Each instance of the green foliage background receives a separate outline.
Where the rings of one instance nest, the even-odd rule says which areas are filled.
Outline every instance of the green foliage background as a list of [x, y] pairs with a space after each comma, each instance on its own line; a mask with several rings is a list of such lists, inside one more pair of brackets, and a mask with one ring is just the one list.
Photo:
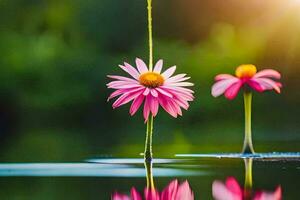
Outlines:
[[[134, 63], [135, 56], [147, 60], [146, 1], [136, 0], [0, 0], [0, 160], [4, 162], [45, 161], [78, 161], [95, 156], [124, 156], [137, 157], [143, 150], [145, 131], [141, 111], [132, 118], [128, 113], [129, 105], [113, 110], [106, 100], [110, 92], [105, 85], [108, 81], [106, 74], [125, 74], [117, 66], [124, 61]], [[190, 110], [178, 119], [173, 119], [161, 110], [155, 121], [154, 144], [154, 156], [172, 156], [176, 153], [235, 152], [241, 151], [243, 136], [243, 108], [241, 95], [233, 101], [228, 101], [223, 98], [214, 99], [210, 94], [210, 88], [213, 83], [213, 77], [219, 73], [233, 73], [236, 66], [246, 63], [256, 64], [259, 69], [272, 68], [279, 70], [283, 76], [283, 92], [279, 95], [272, 92], [254, 95], [253, 116], [253, 125], [254, 143], [257, 151], [300, 151], [299, 117], [300, 33], [300, 16], [296, 6], [291, 6], [283, 1], [266, 1], [254, 0], [246, 2], [234, 0], [225, 1], [211, 0], [198, 1], [172, 0], [154, 1], [154, 52], [155, 60], [163, 58], [165, 67], [177, 64], [177, 73], [185, 72], [192, 76], [196, 98], [191, 104]]]

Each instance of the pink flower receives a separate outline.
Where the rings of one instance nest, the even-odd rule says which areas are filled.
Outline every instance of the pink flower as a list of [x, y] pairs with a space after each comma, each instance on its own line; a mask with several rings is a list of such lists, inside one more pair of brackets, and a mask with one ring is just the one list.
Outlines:
[[255, 200], [281, 200], [282, 198], [282, 190], [280, 186], [278, 186], [275, 191], [276, 192], [271, 192], [261, 191], [256, 193], [254, 199]]
[[247, 86], [258, 92], [262, 92], [268, 90], [274, 90], [278, 93], [280, 93], [280, 89], [282, 86], [282, 84], [273, 80], [274, 79], [281, 79], [281, 74], [274, 70], [270, 69], [266, 69], [259, 72], [257, 72], [256, 66], [250, 64], [242, 65], [237, 68], [235, 72], [236, 76], [233, 76], [229, 74], [221, 74], [216, 76], [215, 79], [216, 83], [212, 86], [212, 96], [217, 97], [224, 94], [226, 98], [231, 100], [235, 98], [240, 90], [243, 86]]
[[[177, 180], [173, 180], [163, 191], [160, 195], [157, 190], [153, 189], [147, 189], [147, 187], [144, 191], [144, 199], [147, 200], [194, 200], [194, 195], [187, 181], [186, 181], [179, 185]], [[129, 196], [117, 193], [116, 193], [112, 196], [112, 200], [142, 200], [142, 196], [137, 192], [135, 188], [131, 188], [131, 195]]]
[[194, 86], [189, 82], [185, 82], [191, 77], [186, 77], [186, 74], [180, 74], [172, 76], [176, 70], [176, 66], [171, 67], [162, 73], [161, 72], [163, 64], [163, 60], [159, 60], [156, 64], [153, 71], [150, 71], [144, 62], [140, 59], [136, 57], [136, 62], [137, 70], [129, 64], [125, 62], [124, 65], [118, 65], [132, 77], [130, 78], [121, 76], [109, 75], [108, 78], [116, 79], [107, 84], [108, 88], [117, 89], [109, 96], [108, 100], [113, 98], [119, 96], [117, 100], [113, 104], [113, 108], [116, 108], [132, 101], [133, 101], [130, 108], [130, 114], [134, 115], [144, 101], [143, 117], [144, 115], [145, 122], [149, 119], [150, 112], [154, 118], [157, 114], [159, 109], [159, 105], [172, 116], [176, 118], [178, 115], [182, 115], [182, 111], [181, 108], [187, 110], [189, 106], [189, 101], [193, 101], [194, 98], [192, 90], [185, 88], [187, 86]]
[[[244, 191], [237, 181], [234, 177], [228, 177], [226, 180], [225, 185], [223, 182], [219, 181], [218, 180], [213, 182], [212, 189], [213, 196], [215, 200], [241, 200], [250, 199], [249, 196], [251, 193], [251, 191]], [[281, 188], [279, 185], [274, 192], [270, 192], [262, 191], [256, 192], [255, 196], [254, 196], [253, 200], [281, 200], [282, 198], [282, 193]]]
[[219, 181], [214, 181], [212, 187], [213, 196], [215, 200], [243, 200], [243, 192], [239, 184], [235, 178], [233, 177], [228, 177], [226, 180], [225, 185], [223, 182]]

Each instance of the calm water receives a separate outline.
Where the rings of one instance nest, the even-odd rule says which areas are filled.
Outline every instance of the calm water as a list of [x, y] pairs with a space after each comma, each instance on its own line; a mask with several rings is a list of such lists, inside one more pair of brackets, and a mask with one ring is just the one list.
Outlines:
[[[129, 158], [117, 159], [116, 158], [104, 159], [99, 158], [76, 163], [18, 163], [0, 164], [0, 200], [62, 200], [68, 199], [77, 200], [101, 200], [110, 199], [112, 194], [116, 191], [123, 193], [129, 194], [131, 187], [135, 187], [141, 193], [146, 185], [145, 166], [142, 159], [133, 159]], [[252, 189], [246, 189], [254, 195], [257, 191], [263, 191], [270, 194], [280, 187], [282, 190], [282, 199], [287, 200], [296, 200], [300, 199], [299, 189], [300, 187], [300, 162], [296, 159], [256, 159], [252, 160], [252, 170], [251, 167], [251, 159], [233, 158], [220, 158], [212, 156], [210, 158], [203, 156], [179, 155], [181, 157], [176, 157], [172, 159], [155, 159], [153, 163], [153, 176], [155, 185], [160, 191], [168, 185], [172, 180], [177, 179], [181, 182], [187, 180], [195, 196], [195, 199], [213, 199], [213, 189], [212, 184], [218, 180], [222, 183], [229, 177], [234, 178], [244, 191], [245, 175], [252, 174]]]

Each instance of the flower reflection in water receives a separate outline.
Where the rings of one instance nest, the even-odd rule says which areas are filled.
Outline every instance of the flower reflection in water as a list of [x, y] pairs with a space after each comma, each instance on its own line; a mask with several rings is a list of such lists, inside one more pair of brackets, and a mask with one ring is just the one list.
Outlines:
[[[212, 188], [213, 192], [213, 197], [217, 200], [238, 200], [251, 199], [251, 191], [242, 188], [234, 177], [228, 177], [224, 183], [220, 181], [214, 181]], [[260, 191], [255, 193], [253, 200], [281, 200], [282, 196], [281, 186], [277, 186], [277, 187], [274, 192]]]
[[254, 192], [253, 199], [252, 196], [252, 159], [245, 159], [245, 183], [244, 188], [241, 187], [238, 182], [234, 177], [228, 177], [224, 184], [222, 181], [216, 180], [213, 182], [212, 186], [212, 190], [213, 196], [215, 200], [251, 200], [249, 199], [258, 200], [281, 200], [282, 198], [282, 191], [281, 186], [277, 186], [277, 188], [273, 191], [266, 191], [262, 190]]
[[112, 196], [112, 200], [140, 200], [144, 199], [142, 198], [143, 196], [145, 200], [194, 200], [194, 195], [192, 191], [188, 182], [189, 181], [184, 181], [184, 182], [180, 184], [176, 179], [170, 182], [169, 184], [161, 193], [155, 188], [154, 183], [152, 171], [152, 162], [150, 161], [145, 161], [146, 177], [147, 181], [147, 185], [145, 189], [144, 188], [144, 193], [142, 196], [133, 186], [130, 193], [130, 195], [126, 195], [115, 192]]
[[[194, 199], [194, 195], [187, 181], [183, 182], [184, 183], [179, 184], [178, 180], [174, 180], [160, 193], [155, 189], [151, 189], [145, 188], [144, 193], [144, 199], [147, 200], [192, 200]], [[112, 200], [142, 200], [142, 195], [140, 195], [134, 187], [133, 189], [132, 187], [130, 196], [125, 195], [117, 193], [116, 193], [112, 196]]]

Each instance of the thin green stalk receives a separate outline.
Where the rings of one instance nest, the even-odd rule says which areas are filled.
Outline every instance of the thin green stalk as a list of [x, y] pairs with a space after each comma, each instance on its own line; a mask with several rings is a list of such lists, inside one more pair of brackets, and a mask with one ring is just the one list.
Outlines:
[[[152, 159], [152, 143], [153, 125], [153, 116], [151, 115], [147, 122], [146, 138], [145, 145], [145, 150], [144, 157], [146, 161], [151, 161]], [[152, 0], [147, 0], [148, 19], [148, 24], [149, 42], [149, 70], [152, 71], [153, 67], [153, 49], [152, 30]]]
[[145, 166], [146, 172], [147, 186], [148, 190], [149, 188], [153, 189], [155, 188], [154, 183], [153, 175], [152, 170], [152, 161], [148, 161], [146, 160], [144, 164]]
[[252, 170], [253, 160], [251, 157], [250, 159], [246, 159], [244, 160], [245, 166], [245, 183], [244, 187], [249, 190], [250, 189], [251, 191], [253, 183], [252, 178]]
[[245, 118], [245, 130], [244, 143], [242, 153], [255, 153], [254, 150], [252, 140], [251, 123], [251, 111], [252, 97], [252, 93], [248, 91], [245, 91], [244, 94], [244, 100]]
[[244, 159], [245, 167], [245, 178], [244, 191], [244, 195], [245, 199], [250, 199], [252, 191], [253, 184], [252, 175], [252, 168], [253, 162], [252, 158], [248, 159]]
[[153, 126], [153, 116], [151, 116], [148, 121], [147, 124], [146, 134], [145, 147], [144, 157], [146, 161], [151, 161], [152, 159], [152, 142]]
[[147, 5], [148, 3], [147, 7], [148, 13], [148, 31], [149, 37], [148, 35], [149, 43], [149, 71], [152, 71], [153, 67], [153, 45], [152, 28], [152, 0], [147, 0]]

